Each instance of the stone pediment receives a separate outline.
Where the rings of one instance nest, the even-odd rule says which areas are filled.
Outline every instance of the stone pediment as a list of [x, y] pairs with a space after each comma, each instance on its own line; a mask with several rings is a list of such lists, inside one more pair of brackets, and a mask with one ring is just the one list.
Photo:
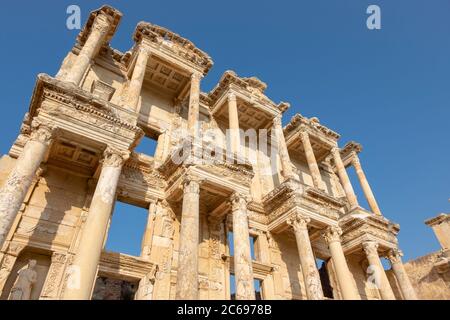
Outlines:
[[158, 45], [163, 50], [170, 52], [178, 57], [195, 65], [202, 70], [204, 74], [208, 72], [212, 66], [213, 62], [209, 55], [195, 46], [191, 41], [163, 27], [146, 22], [139, 22], [133, 36], [134, 40], [138, 43], [144, 38], [145, 38]]

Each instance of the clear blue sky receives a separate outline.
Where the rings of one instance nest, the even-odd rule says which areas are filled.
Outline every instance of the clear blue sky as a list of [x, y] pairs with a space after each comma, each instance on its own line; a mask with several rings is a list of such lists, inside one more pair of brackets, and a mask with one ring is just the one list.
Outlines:
[[[365, 147], [360, 157], [367, 176], [385, 216], [401, 225], [399, 240], [407, 260], [440, 248], [431, 230], [422, 221], [441, 212], [449, 212], [450, 171], [449, 167], [450, 145], [450, 2], [446, 0], [420, 1], [366, 1], [362, 0], [342, 1], [230, 1], [225, 2], [199, 1], [108, 1], [111, 5], [122, 11], [125, 15], [111, 45], [125, 52], [132, 44], [132, 32], [139, 21], [144, 20], [164, 26], [186, 37], [212, 56], [215, 65], [202, 84], [202, 90], [209, 91], [228, 68], [243, 76], [257, 76], [268, 84], [267, 94], [275, 101], [289, 101], [292, 106], [284, 119], [285, 125], [294, 113], [299, 112], [308, 117], [318, 116], [322, 123], [342, 134], [341, 145], [350, 140], [357, 140]], [[78, 31], [65, 29], [66, 9], [69, 4], [80, 4], [84, 21], [89, 12], [104, 4], [99, 1], [15, 1], [1, 3], [0, 37], [2, 73], [0, 83], [2, 106], [0, 151], [5, 154], [17, 135], [23, 114], [27, 111], [36, 76], [40, 71], [54, 76], [63, 59], [74, 43]], [[146, 211], [135, 212], [119, 205], [113, 223], [108, 248], [137, 254]], [[366, 28], [366, 9], [369, 4], [378, 4], [382, 11], [382, 30], [371, 31]], [[366, 205], [360, 190], [356, 187], [361, 204]]]

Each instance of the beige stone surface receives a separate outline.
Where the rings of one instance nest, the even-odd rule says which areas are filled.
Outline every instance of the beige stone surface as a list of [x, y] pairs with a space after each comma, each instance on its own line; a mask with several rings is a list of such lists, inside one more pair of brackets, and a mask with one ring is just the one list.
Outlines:
[[[268, 85], [256, 77], [243, 77], [226, 70], [211, 92], [202, 92], [202, 81], [212, 66], [212, 59], [189, 40], [165, 28], [141, 21], [133, 33], [133, 45], [124, 53], [109, 46], [123, 14], [111, 7], [104, 6], [92, 12], [55, 77], [40, 73], [17, 138], [8, 154], [0, 158], [0, 287], [2, 300], [9, 298], [18, 271], [30, 260], [36, 260], [36, 279], [28, 299], [256, 299], [326, 299], [352, 299], [394, 299], [384, 271], [383, 286], [380, 290], [371, 286], [368, 265], [382, 267], [379, 259], [398, 247], [398, 226], [382, 216], [364, 171], [356, 156], [362, 147], [354, 141], [338, 148], [340, 135], [324, 125], [315, 117], [309, 118], [297, 114], [282, 127], [283, 115], [290, 103], [273, 101], [264, 93]], [[448, 298], [447, 260], [448, 230], [447, 220], [440, 219], [433, 225], [444, 252], [401, 265], [393, 259], [394, 271], [386, 271], [397, 299], [413, 298], [414, 293], [405, 279], [405, 272], [419, 298]], [[117, 200], [148, 210], [139, 256], [105, 251], [114, 206]], [[359, 207], [352, 183], [361, 183], [371, 211]], [[155, 154], [135, 152], [144, 138], [156, 141]], [[351, 181], [346, 170], [352, 164], [357, 171], [359, 181]], [[261, 292], [255, 293], [254, 280], [261, 282]], [[367, 251], [367, 243], [377, 243], [379, 248]], [[234, 248], [228, 239], [232, 232]], [[234, 273], [235, 284], [230, 283]]]

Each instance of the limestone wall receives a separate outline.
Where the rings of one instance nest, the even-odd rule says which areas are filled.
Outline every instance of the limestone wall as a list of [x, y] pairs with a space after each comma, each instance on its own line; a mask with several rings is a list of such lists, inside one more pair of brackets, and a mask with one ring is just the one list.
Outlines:
[[438, 259], [440, 252], [438, 251], [407, 262], [405, 266], [406, 271], [415, 290], [420, 300], [421, 299], [425, 299], [450, 300], [450, 290], [449, 271], [445, 274], [440, 274], [434, 266]]

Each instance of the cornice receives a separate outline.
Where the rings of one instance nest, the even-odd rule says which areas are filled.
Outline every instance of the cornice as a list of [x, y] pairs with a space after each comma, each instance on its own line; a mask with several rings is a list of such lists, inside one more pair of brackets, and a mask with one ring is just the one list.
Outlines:
[[204, 75], [212, 68], [213, 62], [209, 55], [195, 46], [191, 41], [163, 27], [146, 22], [139, 22], [133, 35], [133, 39], [138, 43], [144, 38], [147, 39], [156, 44], [167, 43], [174, 53], [186, 60], [201, 68]]

